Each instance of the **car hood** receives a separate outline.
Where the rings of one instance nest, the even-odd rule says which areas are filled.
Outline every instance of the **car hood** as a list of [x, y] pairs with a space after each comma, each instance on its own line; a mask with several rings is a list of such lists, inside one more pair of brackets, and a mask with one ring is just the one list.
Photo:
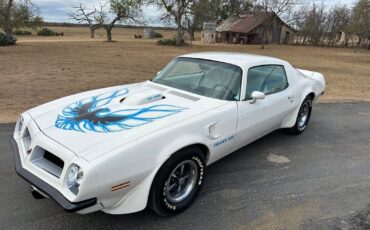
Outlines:
[[203, 97], [172, 88], [160, 85], [150, 82], [146, 82], [137, 84], [121, 86], [91, 91], [63, 98], [32, 109], [29, 113], [37, 124], [43, 133], [72, 151], [78, 156], [83, 156], [86, 154], [97, 156], [103, 154], [94, 152], [97, 146], [106, 145], [108, 151], [163, 128], [218, 107], [228, 103], [224, 101]]

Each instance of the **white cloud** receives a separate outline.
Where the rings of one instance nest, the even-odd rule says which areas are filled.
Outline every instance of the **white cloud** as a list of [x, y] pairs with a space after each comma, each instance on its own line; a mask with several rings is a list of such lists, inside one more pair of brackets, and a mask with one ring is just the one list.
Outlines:
[[[77, 0], [79, 1], [73, 0], [33, 0], [32, 2], [37, 5], [40, 10], [40, 12], [45, 21], [52, 22], [76, 22], [69, 18], [68, 13], [73, 12], [73, 6], [77, 6], [81, 3], [88, 8], [94, 9], [94, 7], [99, 8], [100, 4], [107, 5], [108, 1], [90, 0]], [[143, 20], [147, 25], [160, 26], [164, 24], [159, 20], [163, 12], [155, 6], [144, 6], [143, 9], [143, 14], [145, 18]]]
[[[109, 0], [101, 0], [103, 1], [95, 0], [33, 0], [31, 1], [40, 8], [41, 14], [44, 17], [45, 21], [52, 22], [75, 22], [68, 18], [68, 13], [74, 10], [71, 8], [80, 4], [81, 3], [87, 7], [93, 8], [95, 7], [99, 7], [101, 2], [104, 4]], [[144, 6], [143, 9], [144, 20], [146, 25], [162, 26], [166, 24], [160, 20], [163, 11], [159, 9], [155, 6]], [[353, 6], [356, 0], [305, 0], [306, 3], [316, 3], [318, 4], [323, 3], [326, 5], [331, 6], [337, 4], [345, 4], [349, 6]]]

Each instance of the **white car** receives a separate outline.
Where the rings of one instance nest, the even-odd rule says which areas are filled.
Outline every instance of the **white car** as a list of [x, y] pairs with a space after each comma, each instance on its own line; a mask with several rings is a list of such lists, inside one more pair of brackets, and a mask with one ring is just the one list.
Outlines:
[[325, 81], [322, 74], [293, 68], [288, 62], [274, 58], [247, 54], [212, 52], [190, 54], [177, 57], [171, 62], [151, 81], [96, 90], [65, 97], [34, 108], [22, 114], [17, 122], [11, 143], [13, 148], [17, 173], [31, 184], [31, 191], [35, 198], [51, 197], [67, 211], [84, 214], [100, 210], [112, 214], [121, 214], [137, 212], [144, 209], [148, 205], [157, 213], [164, 216], [178, 213], [188, 207], [194, 199], [203, 184], [207, 166], [253, 141], [277, 129], [286, 128], [296, 135], [304, 131], [309, 121], [313, 103], [324, 93]]

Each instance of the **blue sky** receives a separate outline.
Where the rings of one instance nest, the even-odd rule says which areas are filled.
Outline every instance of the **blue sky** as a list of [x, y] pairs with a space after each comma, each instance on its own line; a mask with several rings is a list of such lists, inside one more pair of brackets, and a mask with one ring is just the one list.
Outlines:
[[[72, 6], [79, 5], [80, 2], [84, 4], [85, 6], [93, 8], [95, 6], [99, 6], [101, 2], [105, 2], [98, 0], [32, 0], [32, 2], [38, 6], [41, 14], [45, 21], [52, 22], [74, 22], [73, 20], [69, 19], [68, 14], [69, 12], [73, 11]], [[160, 18], [162, 14], [161, 10], [156, 7], [152, 6], [144, 6], [143, 9], [144, 17], [146, 17], [141, 20], [145, 22], [146, 25], [150, 25], [159, 26], [164, 24], [160, 22]], [[324, 2], [324, 4], [331, 6], [339, 3], [342, 4], [346, 4], [352, 6], [356, 0], [304, 0], [309, 3], [312, 2], [318, 3]]]

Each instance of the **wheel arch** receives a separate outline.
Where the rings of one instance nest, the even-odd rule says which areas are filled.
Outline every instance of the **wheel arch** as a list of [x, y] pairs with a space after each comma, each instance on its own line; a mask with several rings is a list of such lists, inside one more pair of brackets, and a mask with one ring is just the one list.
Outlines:
[[168, 159], [177, 153], [185, 149], [193, 147], [199, 148], [203, 154], [205, 158], [206, 162], [207, 163], [209, 159], [210, 154], [210, 150], [208, 146], [202, 143], [193, 143], [195, 144], [190, 144], [179, 149], [172, 154], [166, 159]]
[[[315, 93], [313, 91], [309, 93], [309, 95], [308, 93], [306, 97], [303, 97], [305, 98], [300, 102], [302, 103], [304, 99], [305, 99], [309, 97], [313, 100], [311, 101], [314, 101], [316, 97]], [[312, 104], [311, 105], [312, 107]]]
[[[301, 94], [302, 96], [299, 100], [299, 102], [297, 108], [293, 111], [291, 115], [289, 116], [282, 122], [281, 127], [282, 128], [290, 128], [294, 126], [297, 118], [300, 107], [303, 102], [306, 98], [311, 97], [313, 103], [314, 99], [315, 101], [316, 95], [314, 91], [314, 90], [309, 88], [304, 91], [305, 92]], [[312, 103], [311, 106], [312, 108]]]

